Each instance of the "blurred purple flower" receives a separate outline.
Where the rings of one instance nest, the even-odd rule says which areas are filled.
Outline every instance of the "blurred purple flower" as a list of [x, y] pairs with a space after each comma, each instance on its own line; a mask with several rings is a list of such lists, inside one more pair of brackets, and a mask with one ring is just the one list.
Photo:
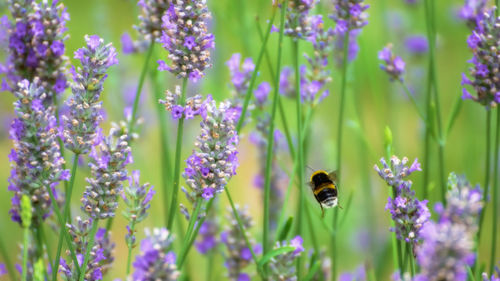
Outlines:
[[383, 61], [383, 64], [380, 64], [380, 68], [386, 72], [389, 76], [391, 81], [401, 81], [403, 80], [402, 76], [405, 71], [405, 63], [402, 58], [393, 54], [391, 49], [392, 45], [388, 44], [383, 50], [378, 53], [378, 58]]
[[418, 55], [423, 54], [427, 52], [429, 47], [428, 42], [426, 37], [421, 35], [411, 35], [413, 36], [408, 36], [405, 40], [405, 46], [408, 51], [413, 54]]

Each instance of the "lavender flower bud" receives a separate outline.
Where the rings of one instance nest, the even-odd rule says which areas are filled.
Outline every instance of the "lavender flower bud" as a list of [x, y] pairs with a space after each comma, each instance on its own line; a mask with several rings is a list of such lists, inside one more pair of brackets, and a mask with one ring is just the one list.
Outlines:
[[[247, 247], [245, 242], [243, 233], [241, 233], [238, 223], [234, 216], [231, 209], [227, 209], [228, 213], [226, 217], [230, 224], [226, 228], [221, 234], [221, 242], [226, 246], [227, 250], [225, 265], [228, 271], [228, 279], [237, 281], [242, 280], [250, 280], [250, 276], [242, 271], [250, 264], [252, 258], [251, 251]], [[240, 208], [237, 204], [236, 209], [242, 223], [244, 229], [247, 230], [252, 227], [253, 223], [251, 216], [248, 212], [248, 208]], [[260, 251], [259, 246], [251, 241], [251, 244], [255, 251]], [[246, 234], [247, 238], [249, 236], [247, 232]], [[246, 278], [248, 279], [241, 279]]]
[[[85, 274], [85, 280], [91, 281], [103, 279], [103, 275], [111, 268], [111, 265], [114, 260], [112, 254], [115, 244], [111, 242], [109, 233], [106, 233], [106, 229], [100, 227], [95, 235], [94, 244], [91, 250], [88, 265]], [[92, 223], [92, 219], [84, 220], [77, 216], [75, 225], [67, 224], [68, 231], [72, 238], [78, 262], [81, 268], [86, 252], [87, 246], [90, 241], [90, 235]], [[63, 273], [66, 276], [67, 280], [74, 280], [78, 278], [76, 267], [72, 260], [69, 264], [65, 259], [61, 258], [60, 263], [59, 272]]]
[[337, 35], [344, 34], [348, 31], [361, 28], [368, 24], [366, 11], [369, 7], [369, 5], [363, 3], [363, 0], [333, 0], [334, 9], [330, 17], [335, 21], [337, 25], [335, 29]]
[[210, 53], [209, 49], [213, 49], [215, 45], [213, 34], [208, 33], [206, 22], [211, 16], [206, 5], [206, 0], [179, 0], [172, 4], [162, 18], [162, 35], [159, 41], [169, 53], [168, 58], [171, 62], [168, 66], [165, 61], [159, 60], [159, 70], [168, 71], [174, 74], [179, 78], [189, 77], [190, 80], [195, 81], [204, 76], [203, 71], [207, 68], [211, 67], [210, 60]]
[[188, 194], [188, 198], [194, 202], [196, 197], [202, 197], [207, 200], [211, 198], [217, 193], [222, 192], [227, 183], [232, 176], [236, 174], [236, 170], [238, 163], [236, 146], [238, 143], [238, 137], [234, 127], [234, 120], [229, 117], [226, 112], [230, 105], [228, 102], [223, 102], [217, 107], [215, 101], [209, 96], [206, 102], [206, 113], [203, 117], [203, 121], [200, 123], [201, 129], [201, 133], [197, 138], [195, 145], [197, 148], [186, 161], [187, 165], [183, 174], [187, 184], [191, 189], [192, 192]]
[[64, 55], [65, 49], [64, 42], [68, 37], [64, 34], [66, 30], [65, 24], [69, 17], [63, 4], [58, 4], [56, 0], [52, 4], [48, 4], [46, 0], [40, 4], [32, 1], [9, 0], [9, 8], [12, 14], [13, 22], [9, 23], [5, 22], [8, 29], [9, 38], [8, 55], [5, 67], [7, 80], [4, 80], [2, 84], [3, 89], [13, 90], [22, 79], [27, 79], [32, 82], [36, 76], [39, 78], [42, 86], [46, 89], [46, 96], [43, 101], [46, 106], [52, 105], [56, 94], [63, 92], [67, 87], [65, 70], [67, 65], [68, 59]]
[[101, 103], [99, 98], [102, 91], [107, 69], [112, 65], [117, 63], [116, 53], [114, 48], [110, 43], [105, 45], [102, 39], [96, 35], [88, 36], [85, 36], [87, 46], [79, 49], [75, 52], [75, 58], [80, 60], [82, 67], [73, 72], [73, 76], [74, 82], [71, 88], [73, 93], [67, 102], [69, 109], [67, 114], [62, 116], [63, 124], [63, 128], [62, 137], [67, 148], [77, 154], [87, 154], [92, 146], [97, 134], [97, 128], [103, 119], [101, 111]]
[[147, 183], [140, 185], [139, 180], [140, 172], [137, 170], [132, 172], [132, 175], [129, 179], [129, 186], [125, 188], [124, 192], [122, 193], [122, 197], [127, 207], [123, 214], [128, 221], [129, 221], [129, 225], [127, 227], [128, 233], [126, 234], [126, 238], [127, 244], [133, 247], [135, 244], [135, 233], [132, 231], [131, 226], [142, 221], [146, 218], [148, 214], [147, 212], [150, 207], [150, 203], [155, 193], [154, 189]]
[[180, 86], [176, 86], [174, 94], [167, 90], [166, 92], [166, 96], [164, 100], [159, 100], [159, 103], [164, 105], [166, 110], [171, 112], [173, 120], [176, 120], [180, 118], [191, 119], [198, 115], [202, 115], [202, 116], [206, 114], [205, 109], [205, 105], [203, 99], [201, 95], [197, 95], [192, 97], [187, 98], [184, 106], [180, 105], [179, 101], [181, 94], [181, 90]]
[[295, 259], [299, 257], [304, 250], [303, 245], [303, 239], [299, 236], [294, 237], [296, 238], [291, 239], [289, 243], [285, 242], [277, 242], [275, 248], [278, 248], [286, 246], [290, 246], [295, 247], [295, 251], [288, 252], [274, 257], [269, 261], [270, 275], [272, 280], [293, 281], [298, 280], [295, 271]]
[[32, 209], [31, 202], [28, 196], [24, 195], [21, 197], [21, 201], [20, 205], [21, 209], [21, 213], [22, 227], [24, 228], [28, 228], [31, 226], [32, 214]]
[[88, 184], [81, 199], [82, 205], [81, 209], [94, 219], [105, 219], [110, 217], [114, 217], [117, 206], [117, 196], [122, 190], [123, 184], [121, 182], [127, 179], [126, 165], [131, 162], [131, 150], [126, 140], [127, 136], [123, 135], [119, 137], [115, 136], [112, 129], [109, 136], [102, 139], [99, 145], [94, 146], [90, 154], [91, 162], [89, 163], [92, 177], [87, 179]]
[[476, 25], [479, 18], [483, 15], [486, 10], [487, 6], [487, 0], [465, 0], [463, 5], [459, 12], [459, 17], [464, 20], [465, 20], [468, 26], [472, 29], [476, 28]]
[[180, 274], [177, 270], [175, 262], [176, 258], [174, 253], [168, 250], [173, 239], [169, 235], [169, 231], [164, 228], [159, 229], [155, 228], [152, 233], [146, 228], [146, 238], [141, 243], [141, 254], [136, 256], [136, 258], [133, 264], [135, 270], [132, 276], [133, 280], [141, 281], [156, 280], [173, 281], [177, 280]]
[[293, 0], [288, 2], [285, 25], [284, 30], [284, 34], [291, 37], [295, 40], [310, 37], [312, 28], [310, 23], [311, 19], [309, 15], [310, 10], [313, 8], [317, 1], [318, 0]]
[[139, 0], [138, 4], [141, 8], [141, 14], [139, 17], [140, 25], [134, 27], [143, 37], [145, 41], [149, 42], [156, 39], [160, 38], [162, 31], [162, 18], [170, 6], [172, 1], [168, 0]]
[[380, 68], [386, 72], [389, 76], [391, 81], [401, 81], [403, 80], [402, 76], [405, 70], [405, 63], [401, 57], [395, 56], [392, 52], [392, 45], [390, 44], [383, 48], [383, 50], [378, 53], [378, 58], [383, 61], [384, 64], [380, 64]]
[[421, 246], [417, 249], [417, 260], [421, 268], [421, 272], [420, 277], [430, 281], [447, 280], [454, 280], [461, 281], [467, 279], [467, 275], [466, 266], [472, 266], [475, 260], [474, 247], [474, 241], [478, 227], [478, 220], [480, 211], [482, 207], [482, 194], [478, 187], [472, 188], [464, 177], [458, 178], [452, 173], [449, 178], [450, 186], [450, 191], [446, 194], [448, 204], [445, 209], [441, 204], [436, 204], [436, 211], [439, 217], [437, 222], [427, 222], [422, 229], [421, 234], [424, 241]]
[[495, 7], [477, 18], [477, 26], [467, 40], [469, 46], [473, 53], [473, 57], [470, 62], [474, 65], [469, 68], [471, 79], [462, 73], [462, 85], [469, 85], [473, 87], [477, 96], [472, 96], [467, 89], [463, 89], [462, 99], [470, 99], [484, 105], [487, 109], [496, 107], [500, 100], [500, 72], [498, 58], [500, 55], [500, 17], [495, 17]]
[[37, 77], [31, 85], [26, 79], [19, 83], [17, 89], [14, 93], [18, 100], [14, 103], [16, 118], [11, 124], [10, 136], [14, 143], [14, 147], [9, 155], [11, 163], [11, 174], [8, 180], [9, 182], [8, 190], [14, 192], [10, 213], [13, 220], [21, 223], [20, 210], [20, 200], [23, 195], [28, 196], [32, 202], [33, 224], [36, 225], [51, 214], [51, 203], [48, 188], [51, 188], [57, 200], [56, 187], [60, 181], [69, 179], [69, 171], [61, 169], [65, 159], [61, 158], [56, 132], [56, 120], [54, 116], [52, 107], [45, 107], [42, 101], [46, 99], [46, 94]]
[[408, 158], [404, 157], [401, 161], [397, 156], [392, 156], [389, 165], [384, 158], [381, 158], [380, 161], [382, 165], [382, 170], [375, 164], [374, 168], [378, 173], [381, 178], [390, 186], [397, 187], [403, 184], [405, 178], [411, 175], [415, 171], [421, 171], [420, 162], [419, 164], [418, 159], [415, 159], [411, 166], [408, 168]]

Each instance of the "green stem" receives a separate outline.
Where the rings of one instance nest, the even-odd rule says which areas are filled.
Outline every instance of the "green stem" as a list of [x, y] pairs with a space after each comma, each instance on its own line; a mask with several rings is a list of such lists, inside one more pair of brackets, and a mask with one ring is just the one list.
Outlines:
[[273, 24], [276, 13], [276, 6], [273, 6], [271, 18], [268, 24], [267, 30], [256, 62], [255, 68], [252, 74], [247, 92], [246, 92], [244, 101], [241, 112], [240, 118], [236, 126], [236, 131], [239, 133], [243, 125], [245, 118], [243, 118], [246, 114], [250, 99], [252, 97], [252, 93], [258, 73], [263, 56], [265, 51], [267, 42], [269, 38], [271, 29]]
[[128, 128], [129, 134], [133, 134], [133, 126], [134, 128], [137, 113], [139, 101], [140, 101], [140, 97], [147, 72], [149, 65], [150, 60], [153, 52], [154, 46], [155, 44], [153, 40], [151, 40], [146, 56], [140, 76], [138, 85], [136, 90], [134, 102], [133, 104], [131, 117], [129, 121]]
[[[15, 274], [15, 270], [10, 259], [10, 255], [8, 254], [4, 243], [1, 234], [0, 237], [0, 252], [7, 268], [7, 271], [9, 275], [10, 279], [10, 280], [15, 281], [17, 280], [17, 278]], [[4, 228], [2, 227], [2, 229], [6, 229]]]
[[445, 174], [444, 151], [444, 146], [445, 142], [443, 135], [441, 120], [440, 103], [436, 66], [435, 51], [435, 43], [436, 31], [435, 29], [434, 0], [425, 0], [425, 12], [427, 28], [427, 35], [429, 43], [430, 56], [429, 59], [431, 82], [434, 89], [434, 93], [433, 100], [435, 104], [438, 135], [438, 157], [439, 173], [441, 192], [441, 200], [445, 206], [446, 204], [446, 200], [445, 196], [446, 192], [446, 179]]
[[[52, 261], [52, 254], [50, 245], [46, 235], [45, 236], [44, 225], [42, 224], [40, 224], [38, 230], [41, 238], [46, 249], [48, 261], [51, 268], [54, 268], [54, 266], [51, 261]], [[46, 271], [45, 272], [46, 274]], [[48, 281], [48, 278], [47, 279]]]
[[269, 122], [269, 129], [267, 137], [267, 146], [265, 166], [264, 198], [264, 202], [263, 206], [264, 210], [263, 241], [262, 239], [263, 247], [263, 254], [267, 253], [269, 249], [269, 230], [270, 226], [269, 217], [270, 194], [271, 190], [271, 174], [274, 142], [274, 129], [275, 125], [274, 122], [276, 115], [277, 107], [279, 96], [279, 84], [282, 53], [282, 46], [285, 17], [287, 4], [288, 0], [286, 0], [281, 6], [280, 30], [279, 34], [277, 62], [277, 71], [275, 75], [275, 84], [271, 108], [271, 114]]
[[[195, 225], [201, 209], [202, 202], [202, 198], [200, 196], [196, 202], [196, 206], [190, 218], [189, 223], [183, 244], [180, 253], [180, 257], [177, 263], [178, 270], [181, 269], [187, 256], [187, 254], [191, 246], [195, 239], [199, 230], [199, 228], [194, 229]], [[201, 226], [202, 221], [201, 220], [197, 222], [197, 226]]]
[[164, 107], [157, 101], [161, 99], [162, 89], [158, 80], [159, 78], [158, 71], [156, 68], [153, 72], [153, 81], [154, 93], [156, 94], [151, 96], [157, 112], [157, 117], [159, 124], [160, 143], [161, 149], [161, 172], [163, 189], [163, 200], [165, 219], [165, 225], [169, 224], [168, 223], [168, 216], [167, 216], [169, 208], [168, 201], [169, 188], [169, 184], [172, 180], [171, 161], [171, 157], [169, 149], [168, 133], [167, 126], [167, 121], [165, 112]]
[[413, 278], [415, 275], [415, 269], [414, 264], [415, 262], [413, 252], [413, 246], [409, 243], [408, 242], [409, 247], [409, 251], [410, 265], [410, 269], [411, 277]]
[[[131, 261], [132, 257], [132, 251], [134, 246], [132, 243], [128, 243], [128, 250], [127, 263], [126, 272], [126, 276], [129, 276], [130, 272]], [[134, 235], [135, 229], [135, 221], [134, 219], [131, 223], [130, 227], [130, 231], [131, 235]]]
[[22, 272], [22, 276], [21, 280], [23, 281], [27, 281], [27, 271], [28, 257], [29, 237], [29, 231], [30, 231], [28, 227], [25, 227], [23, 230], [23, 257]]
[[[338, 123], [337, 132], [337, 156], [336, 160], [337, 178], [337, 184], [340, 185], [341, 173], [341, 161], [342, 143], [343, 127], [345, 96], [347, 80], [348, 55], [349, 34], [349, 30], [345, 32], [344, 37], [342, 68], [342, 75], [340, 97], [340, 102]], [[336, 280], [337, 268], [337, 255], [336, 234], [331, 237], [332, 252], [331, 250], [332, 270], [332, 276], [333, 280]], [[336, 227], [338, 216], [338, 210], [334, 209], [333, 225], [336, 233], [337, 231]]]
[[[178, 209], [177, 202], [178, 192], [179, 188], [181, 159], [182, 143], [183, 132], [184, 122], [184, 117], [180, 117], [178, 123], [177, 131], [176, 148], [174, 168], [174, 177], [172, 195], [172, 199], [171, 199], [169, 215], [167, 223], [167, 229], [171, 229], [176, 214], [177, 207]], [[182, 87], [181, 96], [179, 100], [180, 105], [184, 106], [185, 101], [188, 78], [183, 79]]]
[[493, 189], [492, 193], [493, 201], [492, 231], [491, 253], [490, 260], [490, 265], [489, 274], [492, 275], [496, 260], [495, 258], [496, 252], [497, 235], [498, 221], [498, 198], [499, 166], [500, 130], [500, 109], [497, 108], [497, 124], [495, 140], [494, 160]]
[[[66, 222], [70, 222], [69, 214], [71, 202], [71, 197], [75, 179], [76, 175], [76, 167], [77, 169], [79, 155], [75, 153], [72, 165], [70, 181], [69, 182], [68, 188], [66, 193], [64, 211], [62, 218], [60, 222], [60, 231], [55, 260], [54, 261], [54, 268], [58, 269], [59, 265], [63, 242], [66, 231]], [[53, 281], [57, 280], [57, 276], [58, 270], [52, 270], [52, 279]], [[54, 199], [53, 204], [56, 204]]]
[[82, 265], [80, 274], [79, 279], [79, 281], [84, 281], [84, 280], [86, 273], [87, 267], [92, 249], [94, 244], [95, 236], [98, 226], [98, 219], [94, 218], [92, 223], [92, 227], [89, 235], [90, 235], [88, 243], [85, 252], [84, 260]]
[[489, 187], [490, 173], [491, 151], [491, 110], [486, 109], [486, 147], [485, 164], [484, 193], [484, 205], [481, 212], [480, 217], [479, 224], [479, 228], [477, 236], [477, 246], [479, 246], [480, 237], [483, 222], [487, 206], [489, 195]]
[[[66, 227], [66, 222], [63, 217], [59, 208], [59, 205], [57, 205], [57, 201], [51, 188], [47, 188], [53, 208], [59, 222], [60, 229], [59, 238], [59, 243], [62, 239], [61, 235], [62, 237], [63, 235], [66, 241], [66, 245], [68, 246], [70, 254], [76, 269], [77, 275], [80, 274], [80, 267], [78, 261], [76, 257], [75, 249], [73, 247], [73, 241], [70, 236], [70, 235], [67, 231], [63, 231]], [[58, 249], [63, 246], [58, 245]], [[56, 260], [57, 258], [57, 253], [56, 255]], [[59, 251], [59, 255], [60, 257], [60, 253]], [[58, 261], [56, 261], [57, 265]]]

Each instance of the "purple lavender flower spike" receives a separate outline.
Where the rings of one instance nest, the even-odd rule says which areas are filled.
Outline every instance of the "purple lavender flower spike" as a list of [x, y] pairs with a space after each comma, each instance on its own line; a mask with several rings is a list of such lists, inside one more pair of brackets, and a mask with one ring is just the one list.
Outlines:
[[155, 193], [154, 188], [147, 183], [141, 185], [139, 181], [140, 173], [138, 170], [134, 170], [129, 178], [129, 186], [125, 187], [122, 197], [126, 205], [126, 210], [122, 213], [129, 222], [127, 226], [126, 242], [130, 247], [134, 247], [136, 239], [135, 234], [135, 230], [131, 227], [142, 221], [147, 217], [150, 206], [150, 203]]
[[135, 261], [133, 262], [134, 272], [132, 276], [133, 280], [142, 281], [155, 280], [176, 281], [181, 273], [177, 271], [175, 254], [169, 250], [173, 238], [169, 235], [169, 231], [164, 228], [155, 228], [152, 232], [148, 229], [145, 230], [146, 238], [141, 241], [141, 247], [140, 245], [141, 254], [137, 255]]
[[275, 248], [280, 248], [286, 246], [291, 246], [295, 248], [295, 250], [287, 253], [281, 254], [272, 258], [269, 263], [270, 272], [270, 276], [272, 280], [286, 280], [290, 281], [297, 280], [295, 269], [296, 268], [295, 263], [296, 258], [298, 258], [304, 250], [302, 243], [303, 243], [303, 239], [299, 236], [294, 237], [296, 238], [291, 239], [289, 243], [285, 241], [279, 242], [276, 243]]
[[109, 136], [102, 138], [101, 143], [93, 147], [90, 155], [91, 161], [89, 165], [91, 172], [91, 177], [87, 178], [88, 187], [86, 186], [81, 202], [82, 204], [81, 209], [85, 212], [93, 219], [104, 219], [114, 217], [117, 206], [117, 198], [123, 187], [122, 181], [127, 179], [126, 165], [131, 162], [131, 150], [128, 144], [126, 135], [121, 135], [112, 128]]
[[[237, 222], [231, 209], [227, 209], [228, 213], [226, 217], [229, 224], [221, 234], [221, 242], [225, 244], [227, 252], [226, 255], [225, 265], [228, 271], [227, 276], [230, 280], [239, 280], [240, 277], [246, 278], [248, 275], [242, 271], [251, 263], [251, 254], [245, 242], [243, 234], [241, 232]], [[243, 225], [245, 232], [253, 226], [253, 222], [247, 208], [241, 208], [236, 204], [236, 209]], [[251, 245], [255, 249], [256, 245], [254, 241], [250, 240]], [[249, 260], [248, 254], [250, 254], [250, 258]]]
[[205, 104], [201, 95], [196, 95], [192, 97], [187, 98], [184, 106], [179, 105], [179, 101], [181, 94], [181, 90], [180, 86], [176, 86], [175, 91], [172, 93], [171, 91], [167, 90], [165, 99], [159, 101], [159, 103], [164, 105], [166, 110], [171, 112], [172, 118], [175, 120], [180, 119], [178, 118], [192, 119], [196, 116], [204, 114], [205, 110]]
[[165, 14], [171, 5], [172, 1], [168, 0], [139, 0], [138, 5], [141, 9], [141, 14], [139, 17], [140, 24], [134, 27], [141, 35], [143, 38], [142, 40], [148, 44], [153, 40], [156, 40], [160, 38], [163, 30], [162, 25], [162, 18]]
[[207, 218], [200, 228], [199, 234], [199, 238], [195, 245], [198, 251], [202, 254], [207, 254], [208, 252], [216, 247], [219, 241], [218, 241], [216, 236], [218, 231], [218, 226], [214, 218], [210, 217], [212, 218]]
[[66, 79], [66, 71], [68, 60], [64, 55], [65, 49], [64, 42], [67, 38], [65, 25], [69, 17], [63, 4], [55, 2], [50, 4], [46, 1], [39, 3], [32, 1], [9, 0], [9, 9], [12, 15], [12, 23], [3, 18], [2, 25], [7, 29], [8, 39], [7, 59], [5, 65], [5, 77], [2, 88], [9, 90], [15, 90], [19, 81], [26, 79], [32, 82], [37, 76], [47, 95], [43, 101], [45, 106], [53, 105], [55, 96], [65, 90], [67, 86]]
[[[85, 280], [93, 281], [96, 280], [102, 280], [103, 276], [108, 272], [111, 267], [114, 260], [112, 254], [115, 244], [110, 241], [110, 234], [104, 228], [100, 228], [96, 233], [93, 246], [90, 253], [89, 262], [85, 274]], [[68, 231], [74, 242], [75, 251], [80, 267], [82, 264], [84, 255], [89, 241], [92, 223], [92, 219], [84, 220], [77, 216], [75, 224], [67, 224]], [[73, 280], [78, 278], [76, 267], [72, 260], [69, 264], [65, 259], [61, 258], [59, 270], [69, 280]]]
[[492, 277], [488, 277], [487, 273], [483, 272], [482, 275], [482, 281], [500, 281], [500, 269], [499, 267], [495, 267], [495, 271], [497, 271], [490, 276]]
[[73, 73], [73, 78], [74, 82], [71, 87], [73, 94], [68, 100], [66, 104], [69, 109], [67, 113], [62, 116], [63, 126], [62, 137], [67, 148], [77, 154], [87, 154], [90, 150], [97, 135], [97, 128], [103, 119], [101, 111], [101, 101], [98, 101], [103, 90], [103, 84], [106, 77], [106, 72], [109, 67], [117, 63], [116, 52], [114, 48], [111, 44], [104, 44], [103, 40], [96, 36], [86, 36], [85, 38], [87, 46], [79, 49], [75, 53], [75, 58], [79, 59], [81, 63], [81, 69], [79, 66]]
[[389, 166], [383, 157], [380, 161], [382, 164], [382, 169], [375, 165], [375, 169], [379, 175], [388, 185], [392, 187], [395, 192], [394, 197], [389, 197], [385, 209], [390, 211], [391, 217], [396, 227], [389, 229], [396, 233], [397, 238], [411, 244], [415, 247], [421, 238], [420, 232], [422, 228], [430, 218], [430, 213], [427, 204], [427, 200], [420, 201], [416, 198], [415, 191], [411, 189], [412, 182], [404, 179], [416, 171], [421, 171], [420, 165], [416, 159], [410, 167], [408, 167], [408, 159], [405, 157], [401, 160], [395, 156], [392, 156]]
[[284, 30], [284, 34], [291, 37], [295, 40], [308, 38], [311, 34], [312, 27], [311, 26], [311, 18], [309, 14], [316, 4], [317, 0], [313, 0], [309, 1], [299, 0], [301, 1], [288, 1], [288, 5], [287, 9], [285, 25]]
[[421, 273], [417, 276], [418, 280], [453, 280], [462, 281], [467, 280], [467, 275], [466, 266], [473, 266], [475, 259], [474, 248], [474, 240], [477, 235], [479, 214], [482, 207], [482, 193], [479, 187], [474, 188], [462, 177], [458, 177], [453, 173], [449, 175], [448, 186], [449, 191], [446, 196], [448, 204], [445, 209], [441, 204], [436, 205], [436, 211], [438, 214], [438, 220], [426, 223], [422, 229], [421, 234], [424, 242], [417, 248], [417, 261], [421, 269]]
[[498, 63], [496, 59], [499, 55], [500, 41], [496, 39], [500, 37], [500, 17], [495, 17], [495, 9], [493, 8], [477, 18], [477, 25], [468, 39], [468, 44], [473, 53], [473, 57], [471, 61], [472, 65], [469, 69], [470, 79], [462, 79], [462, 83], [471, 86], [475, 91], [476, 96], [470, 95], [469, 92], [464, 92], [463, 99], [470, 99], [479, 103], [488, 109], [496, 107], [500, 101], [498, 97], [498, 89], [500, 89], [500, 73]]
[[35, 78], [32, 84], [25, 79], [19, 83], [14, 94], [17, 100], [14, 104], [16, 118], [11, 124], [10, 136], [14, 143], [14, 147], [9, 156], [11, 164], [11, 174], [8, 180], [9, 184], [8, 190], [14, 192], [10, 214], [14, 221], [20, 222], [20, 198], [25, 195], [32, 199], [33, 217], [33, 224], [41, 223], [51, 212], [51, 203], [48, 188], [52, 189], [57, 197], [56, 187], [61, 180], [68, 180], [67, 171], [63, 169], [64, 160], [61, 156], [57, 138], [56, 119], [53, 114], [53, 108], [44, 106], [42, 101], [46, 99], [46, 93], [39, 79]]
[[354, 272], [346, 272], [342, 273], [339, 277], [339, 281], [365, 281], [366, 279], [366, 270], [364, 265], [359, 265]]
[[[226, 112], [230, 107], [229, 102], [223, 102], [217, 107], [215, 101], [209, 97], [205, 108], [206, 112], [201, 123], [201, 133], [197, 138], [195, 144], [196, 148], [190, 157], [186, 160], [187, 166], [183, 175], [187, 184], [192, 191], [187, 193], [189, 201], [195, 202], [197, 197], [201, 196], [208, 199], [223, 191], [229, 179], [236, 174], [236, 170], [238, 162], [236, 146], [238, 143], [238, 137], [236, 133], [234, 123], [232, 116], [228, 116]], [[210, 191], [207, 195], [206, 191]]]
[[391, 81], [401, 81], [403, 80], [402, 76], [405, 71], [405, 63], [401, 57], [397, 56], [392, 53], [392, 45], [390, 44], [383, 49], [383, 50], [379, 52], [378, 57], [384, 64], [380, 64], [380, 68], [386, 72], [389, 76]]
[[195, 82], [200, 78], [204, 76], [204, 69], [211, 67], [210, 60], [210, 50], [215, 46], [213, 34], [208, 33], [207, 26], [207, 21], [211, 16], [206, 5], [206, 0], [184, 0], [173, 3], [162, 17], [162, 34], [159, 41], [169, 53], [168, 58], [170, 62], [169, 66], [165, 61], [158, 61], [159, 65], [159, 70], [167, 70], [175, 75], [179, 78], [188, 78]]
[[265, 104], [267, 100], [269, 93], [271, 90], [271, 88], [268, 82], [262, 82], [255, 90], [254, 92], [256, 104], [258, 107], [262, 108]]
[[7, 274], [7, 270], [5, 265], [4, 263], [0, 263], [0, 276]]
[[[247, 92], [250, 82], [252, 74], [255, 68], [252, 58], [246, 58], [241, 64], [241, 54], [235, 52], [231, 57], [226, 63], [230, 71], [231, 83], [234, 88], [232, 92], [231, 105], [230, 112], [234, 117], [235, 120], [239, 120], [244, 102], [245, 96]], [[251, 113], [255, 106], [254, 104], [249, 104], [248, 108], [247, 115], [243, 124], [245, 124], [250, 121], [250, 117]], [[262, 91], [260, 92], [256, 90], [255, 92], [262, 93]]]

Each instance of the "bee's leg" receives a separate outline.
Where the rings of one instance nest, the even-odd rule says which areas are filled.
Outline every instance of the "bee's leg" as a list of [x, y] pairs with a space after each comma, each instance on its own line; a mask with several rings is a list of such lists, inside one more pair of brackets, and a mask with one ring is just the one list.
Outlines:
[[324, 213], [325, 215], [324, 211], [324, 209], [321, 203], [320, 205], [322, 213], [322, 216], [320, 217], [324, 218]]
[[343, 208], [340, 204], [339, 202], [338, 207], [343, 210]]

